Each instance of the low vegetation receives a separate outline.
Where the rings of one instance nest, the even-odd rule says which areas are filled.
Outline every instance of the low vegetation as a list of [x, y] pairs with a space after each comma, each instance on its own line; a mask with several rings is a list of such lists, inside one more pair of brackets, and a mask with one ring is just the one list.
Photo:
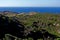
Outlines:
[[[29, 15], [21, 14], [23, 15], [18, 15], [16, 16], [19, 20], [20, 21], [27, 27], [29, 26], [32, 27], [32, 23], [35, 22], [37, 22], [38, 29], [41, 30], [39, 28], [45, 29], [46, 30], [53, 34], [60, 36], [58, 35], [60, 35], [59, 31], [60, 33], [59, 29], [60, 31], [60, 15], [58, 14], [43, 14], [37, 13], [33, 15], [31, 15], [27, 14]], [[34, 27], [33, 26], [33, 28], [34, 28]]]
[[[36, 13], [35, 14], [33, 13], [31, 14], [15, 14], [14, 16], [12, 15], [13, 16], [9, 15], [7, 16], [6, 14], [5, 16], [9, 17], [9, 20], [12, 20], [10, 19], [14, 20], [14, 18], [15, 18], [22, 23], [25, 27], [26, 28], [31, 28], [31, 30], [35, 32], [36, 31], [41, 31], [41, 29], [47, 30], [49, 33], [56, 35], [60, 37], [60, 14], [52, 14], [44, 13], [46, 14]], [[3, 18], [4, 20], [4, 17]]]

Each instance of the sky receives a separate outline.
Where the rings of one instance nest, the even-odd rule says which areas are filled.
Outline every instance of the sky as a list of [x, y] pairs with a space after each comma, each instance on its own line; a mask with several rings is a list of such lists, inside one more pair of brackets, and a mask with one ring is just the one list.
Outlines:
[[60, 0], [0, 0], [0, 7], [60, 7]]

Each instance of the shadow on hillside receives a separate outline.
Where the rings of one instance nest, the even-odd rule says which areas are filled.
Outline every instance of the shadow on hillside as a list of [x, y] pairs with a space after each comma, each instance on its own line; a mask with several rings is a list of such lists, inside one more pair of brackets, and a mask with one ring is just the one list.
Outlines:
[[[50, 33], [45, 30], [42, 29], [41, 31], [35, 31], [37, 32], [29, 31], [30, 33], [27, 34], [29, 35], [24, 36], [24, 33], [25, 29], [23, 28], [25, 28], [23, 24], [20, 22], [14, 17], [13, 19], [8, 19], [10, 18], [3, 15], [0, 15], [0, 39], [4, 38], [5, 36], [5, 34], [10, 34], [19, 38], [26, 38], [30, 37], [34, 39], [35, 40], [40, 39], [40, 38], [44, 40], [49, 40], [47, 39], [52, 40], [53, 40], [58, 37], [55, 35], [50, 34]], [[35, 25], [36, 23], [35, 21], [34, 24], [35, 22], [34, 26], [35, 26], [38, 27]]]
[[33, 38], [33, 40], [41, 39], [44, 40], [55, 40], [56, 38], [60, 38], [58, 36], [51, 34], [45, 30], [41, 30], [43, 31], [38, 31], [34, 32], [32, 31], [26, 36], [27, 40], [29, 38]]
[[22, 38], [23, 37], [24, 25], [21, 24], [18, 20], [14, 18], [10, 20], [8, 19], [10, 18], [3, 15], [0, 15], [0, 38], [3, 38], [5, 34], [10, 34], [17, 37]]

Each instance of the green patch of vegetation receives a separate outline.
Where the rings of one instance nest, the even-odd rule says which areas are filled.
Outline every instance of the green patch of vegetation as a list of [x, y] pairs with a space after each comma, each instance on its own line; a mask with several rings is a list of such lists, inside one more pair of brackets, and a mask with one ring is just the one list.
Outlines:
[[[57, 30], [60, 30], [60, 15], [56, 14], [58, 15], [54, 14], [43, 14], [37, 13], [33, 15], [28, 15], [30, 14], [26, 15], [27, 14], [19, 15], [18, 14], [15, 16], [10, 17], [9, 15], [9, 20], [15, 20], [13, 18], [13, 17], [17, 17], [18, 19], [16, 20], [18, 20], [23, 24], [24, 24], [25, 27], [32, 27], [33, 29], [33, 31], [35, 31], [39, 30], [40, 32], [41, 29], [45, 29], [46, 30], [50, 33], [55, 35], [60, 36], [60, 32], [59, 34], [60, 31]], [[39, 26], [37, 28], [33, 26], [33, 22], [37, 22], [37, 26]], [[3, 19], [5, 19], [4, 16]], [[31, 38], [28, 39], [31, 40]], [[60, 39], [56, 39], [59, 40], [60, 40]], [[10, 22], [11, 21], [9, 21], [9, 22]], [[35, 29], [36, 29], [37, 30], [35, 30]]]
[[[28, 14], [28, 15], [23, 14], [23, 15], [18, 15], [16, 17], [18, 17], [22, 23], [23, 22], [24, 25], [26, 26], [31, 26], [33, 22], [38, 22], [39, 21], [39, 25], [41, 25], [41, 23], [43, 23], [43, 25], [42, 26], [38, 26], [43, 28], [47, 30], [49, 32], [53, 34], [58, 35], [59, 36], [60, 33], [57, 30], [59, 30], [60, 27], [60, 21], [59, 20], [60, 20], [59, 16], [60, 17], [60, 15], [57, 14], [57, 15], [56, 14], [40, 14], [40, 13], [37, 13], [33, 15], [30, 15]], [[50, 23], [51, 25], [48, 25]], [[44, 27], [43, 26], [44, 25]], [[44, 25], [45, 24], [45, 25]]]

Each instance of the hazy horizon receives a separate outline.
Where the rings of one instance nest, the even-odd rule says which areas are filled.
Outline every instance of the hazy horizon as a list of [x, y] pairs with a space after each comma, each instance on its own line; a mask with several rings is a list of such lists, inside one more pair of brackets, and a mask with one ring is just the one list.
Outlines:
[[60, 7], [60, 0], [1, 0], [0, 3], [0, 7]]

